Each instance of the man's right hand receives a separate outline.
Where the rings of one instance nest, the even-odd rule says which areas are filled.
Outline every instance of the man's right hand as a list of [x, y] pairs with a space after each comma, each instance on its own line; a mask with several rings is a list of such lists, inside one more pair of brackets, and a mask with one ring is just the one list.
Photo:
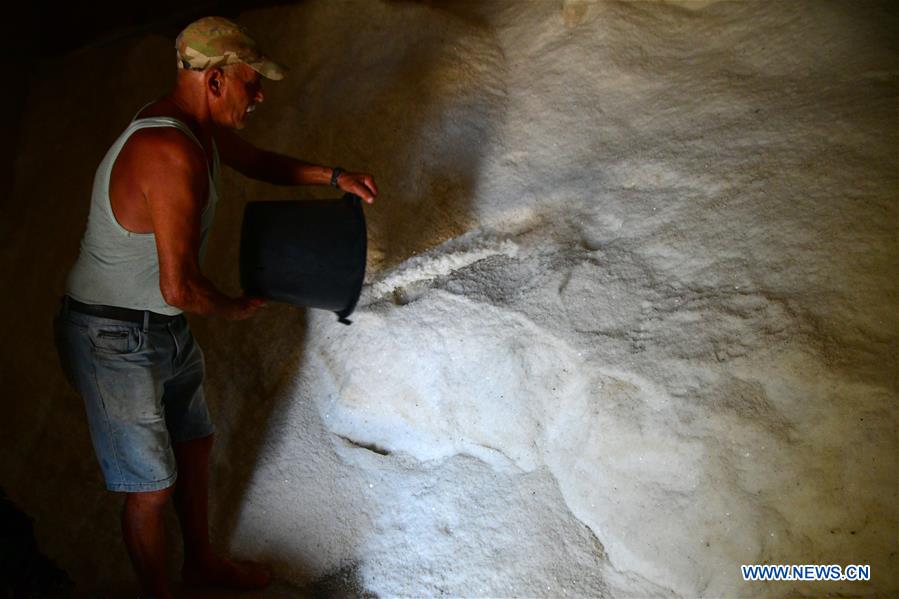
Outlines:
[[229, 320], [243, 320], [252, 316], [261, 308], [267, 305], [266, 300], [261, 298], [243, 296], [234, 299], [232, 305], [224, 315]]

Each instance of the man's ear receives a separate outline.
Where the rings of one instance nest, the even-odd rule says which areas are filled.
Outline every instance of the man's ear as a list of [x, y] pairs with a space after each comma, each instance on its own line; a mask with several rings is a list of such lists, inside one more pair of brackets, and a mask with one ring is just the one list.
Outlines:
[[224, 73], [222, 69], [216, 67], [210, 70], [210, 73], [207, 81], [210, 89], [217, 95], [221, 95], [224, 87]]

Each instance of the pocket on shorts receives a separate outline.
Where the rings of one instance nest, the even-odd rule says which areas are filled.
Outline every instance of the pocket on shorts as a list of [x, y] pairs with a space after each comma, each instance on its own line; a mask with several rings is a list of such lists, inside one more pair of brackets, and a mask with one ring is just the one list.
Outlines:
[[117, 355], [134, 353], [140, 350], [144, 340], [144, 334], [139, 327], [128, 325], [109, 325], [105, 324], [91, 327], [89, 333], [90, 339], [93, 349], [96, 353]]

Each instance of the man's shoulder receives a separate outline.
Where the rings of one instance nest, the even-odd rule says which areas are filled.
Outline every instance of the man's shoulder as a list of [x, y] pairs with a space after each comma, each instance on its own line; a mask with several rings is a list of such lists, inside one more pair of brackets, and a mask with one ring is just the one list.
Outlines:
[[168, 152], [183, 153], [202, 153], [202, 148], [185, 132], [174, 126], [155, 126], [140, 128], [129, 136], [128, 143], [132, 145], [134, 149], [150, 153]]
[[137, 164], [151, 162], [157, 163], [178, 164], [190, 168], [197, 168], [202, 172], [206, 167], [205, 156], [202, 148], [184, 132], [175, 127], [169, 126], [142, 127], [130, 135], [123, 150]]

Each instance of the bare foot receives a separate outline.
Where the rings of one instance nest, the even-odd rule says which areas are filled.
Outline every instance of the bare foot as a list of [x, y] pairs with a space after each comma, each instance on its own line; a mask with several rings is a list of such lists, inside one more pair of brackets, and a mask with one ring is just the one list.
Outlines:
[[182, 569], [182, 581], [189, 586], [201, 586], [245, 590], [260, 589], [266, 587], [270, 583], [271, 575], [267, 567], [259, 563], [248, 561], [235, 561], [216, 556], [201, 562], [185, 563]]

